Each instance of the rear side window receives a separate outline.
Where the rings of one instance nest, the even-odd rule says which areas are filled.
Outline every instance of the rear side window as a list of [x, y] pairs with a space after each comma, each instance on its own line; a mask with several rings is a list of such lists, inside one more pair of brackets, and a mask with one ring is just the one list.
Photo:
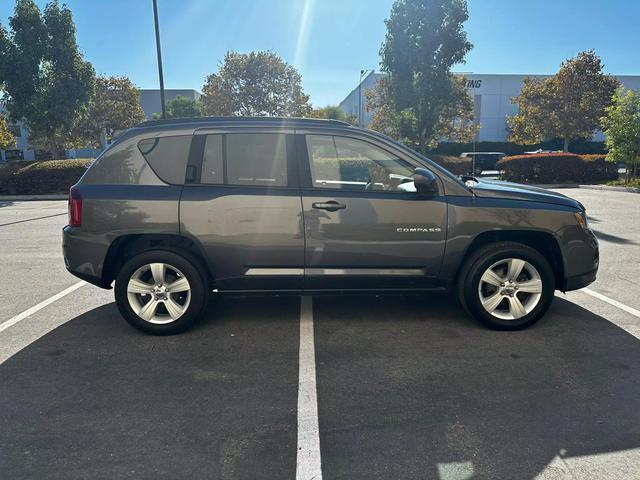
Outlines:
[[287, 186], [287, 163], [286, 134], [224, 134], [208, 135], [205, 142], [202, 175], [202, 183], [252, 186]]
[[161, 137], [141, 140], [138, 144], [138, 148], [156, 174], [164, 181], [171, 184], [183, 184], [185, 179], [185, 173], [189, 152], [192, 136], [190, 135]]

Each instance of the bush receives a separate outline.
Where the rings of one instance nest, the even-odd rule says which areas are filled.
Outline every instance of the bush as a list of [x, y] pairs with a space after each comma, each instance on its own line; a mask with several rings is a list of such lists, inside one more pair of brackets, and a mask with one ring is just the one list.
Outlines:
[[616, 165], [605, 161], [605, 155], [580, 155], [568, 153], [554, 153], [550, 154], [518, 155], [504, 158], [498, 162], [498, 168], [503, 171], [503, 179], [511, 182], [548, 184], [561, 183], [603, 183], [611, 180], [615, 180], [618, 176]]
[[472, 170], [472, 159], [469, 157], [461, 157], [431, 154], [427, 154], [427, 157], [439, 165], [445, 168], [455, 175], [460, 175], [469, 174]]
[[37, 194], [49, 194], [66, 193], [72, 185], [76, 183], [94, 159], [71, 159], [67, 160], [55, 160], [31, 162], [14, 162], [0, 167], [0, 194], [22, 194], [26, 195]]

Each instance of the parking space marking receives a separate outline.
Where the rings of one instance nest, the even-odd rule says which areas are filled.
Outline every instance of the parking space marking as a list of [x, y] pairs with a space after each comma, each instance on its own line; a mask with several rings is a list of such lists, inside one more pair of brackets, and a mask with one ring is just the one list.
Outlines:
[[315, 359], [313, 312], [312, 296], [302, 296], [300, 310], [300, 332], [299, 365], [298, 401], [297, 414], [297, 447], [296, 480], [322, 480], [319, 432]]
[[4, 322], [0, 323], [0, 332], [1, 332], [34, 314], [35, 313], [76, 290], [86, 284], [83, 280], [54, 295], [32, 307], [9, 319]]
[[618, 308], [640, 319], [640, 311], [628, 306], [624, 304], [592, 290], [588, 288], [584, 288], [579, 290], [591, 296], [609, 304]]
[[28, 222], [55, 217], [62, 216], [68, 214], [66, 212], [62, 212], [64, 213], [55, 214], [33, 218], [15, 221], [10, 222], [2, 224], [0, 224], [0, 227], [12, 225], [22, 223]]

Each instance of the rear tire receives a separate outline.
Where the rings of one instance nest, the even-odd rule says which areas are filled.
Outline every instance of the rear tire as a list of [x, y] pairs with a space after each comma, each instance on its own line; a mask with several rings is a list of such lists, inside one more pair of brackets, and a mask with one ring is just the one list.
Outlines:
[[536, 250], [526, 245], [514, 242], [500, 242], [485, 246], [473, 253], [465, 260], [458, 277], [458, 296], [461, 303], [468, 313], [489, 328], [497, 330], [518, 330], [523, 329], [537, 322], [547, 311], [554, 297], [555, 287], [555, 275], [547, 260]]
[[170, 335], [180, 333], [192, 326], [200, 317], [206, 307], [209, 295], [206, 287], [207, 283], [193, 261], [184, 256], [170, 251], [156, 250], [141, 253], [128, 260], [119, 271], [115, 283], [115, 300], [121, 314], [130, 325], [146, 333], [154, 335]]

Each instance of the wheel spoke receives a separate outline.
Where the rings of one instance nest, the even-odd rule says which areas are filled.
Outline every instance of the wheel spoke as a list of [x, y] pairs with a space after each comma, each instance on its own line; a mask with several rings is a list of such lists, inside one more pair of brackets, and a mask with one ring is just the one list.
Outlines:
[[137, 279], [132, 278], [129, 282], [127, 288], [127, 292], [131, 293], [144, 294], [149, 294], [153, 288], [152, 285], [148, 284]]
[[512, 281], [516, 280], [522, 271], [524, 267], [526, 262], [524, 260], [518, 259], [513, 258], [508, 261], [508, 266], [507, 279]]
[[484, 307], [488, 312], [493, 312], [498, 306], [501, 302], [504, 297], [497, 291], [495, 294], [489, 297], [485, 298], [481, 300]]
[[542, 284], [541, 280], [537, 279], [534, 279], [518, 283], [518, 292], [531, 293], [542, 293]]
[[150, 266], [151, 271], [155, 284], [163, 284], [165, 280], [165, 264], [161, 263], [151, 263]]
[[509, 302], [509, 309], [515, 320], [516, 319], [525, 316], [527, 313], [523, 305], [519, 299], [515, 295], [511, 297], [507, 297]]
[[500, 286], [504, 281], [503, 279], [492, 270], [491, 269], [487, 269], [481, 278], [481, 281], [490, 284], [494, 286]]
[[149, 322], [154, 316], [159, 302], [152, 298], [149, 302], [142, 306], [138, 313], [141, 318]]
[[164, 299], [164, 304], [169, 314], [173, 320], [175, 320], [182, 315], [183, 311], [183, 307], [174, 300], [169, 297], [165, 301]]
[[167, 286], [167, 291], [170, 293], [175, 293], [187, 291], [191, 288], [188, 281], [185, 277], [180, 277], [179, 279], [172, 283]]

